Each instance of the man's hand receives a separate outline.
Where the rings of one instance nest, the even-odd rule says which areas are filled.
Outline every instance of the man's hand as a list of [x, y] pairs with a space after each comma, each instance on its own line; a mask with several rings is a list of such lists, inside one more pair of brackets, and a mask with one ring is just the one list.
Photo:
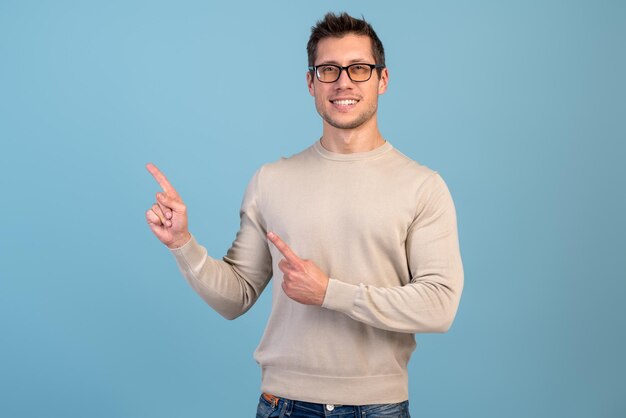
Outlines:
[[285, 258], [280, 261], [278, 265], [283, 274], [283, 279], [282, 288], [288, 297], [302, 304], [322, 306], [329, 280], [328, 276], [318, 268], [316, 264], [309, 260], [305, 260], [298, 257], [280, 237], [272, 232], [268, 232], [267, 236]]
[[170, 248], [174, 248], [182, 246], [191, 239], [188, 229], [186, 206], [174, 188], [156, 166], [150, 163], [145, 166], [164, 191], [156, 194], [157, 201], [146, 213], [146, 219], [152, 231], [161, 242]]

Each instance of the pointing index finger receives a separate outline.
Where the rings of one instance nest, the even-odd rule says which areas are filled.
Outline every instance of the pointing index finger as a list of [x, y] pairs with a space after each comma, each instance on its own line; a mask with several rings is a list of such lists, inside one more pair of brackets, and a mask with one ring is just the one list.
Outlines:
[[268, 232], [267, 236], [280, 252], [284, 255], [286, 260], [291, 263], [298, 263], [302, 261], [281, 238], [273, 232]]
[[152, 175], [159, 184], [164, 191], [168, 194], [178, 197], [178, 194], [174, 188], [169, 182], [163, 173], [152, 163], [148, 163], [146, 166], [147, 169]]

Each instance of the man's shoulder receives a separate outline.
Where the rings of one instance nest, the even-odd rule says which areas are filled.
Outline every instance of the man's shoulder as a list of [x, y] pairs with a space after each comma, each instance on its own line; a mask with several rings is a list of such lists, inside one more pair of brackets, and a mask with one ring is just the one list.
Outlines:
[[276, 160], [265, 163], [260, 166], [258, 170], [259, 174], [261, 171], [264, 175], [277, 174], [283, 174], [297, 168], [301, 168], [307, 162], [311, 161], [312, 157], [311, 152], [313, 147], [311, 146], [289, 156], [282, 156]]
[[392, 158], [397, 161], [398, 167], [407, 170], [411, 170], [417, 174], [430, 175], [436, 171], [427, 166], [419, 161], [412, 158], [408, 156], [398, 149], [394, 147], [392, 151]]

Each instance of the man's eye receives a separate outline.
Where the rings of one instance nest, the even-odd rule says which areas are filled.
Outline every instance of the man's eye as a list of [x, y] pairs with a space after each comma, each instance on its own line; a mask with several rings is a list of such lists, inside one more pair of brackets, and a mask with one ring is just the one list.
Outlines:
[[352, 67], [355, 70], [360, 71], [365, 69], [366, 67], [362, 65], [356, 65]]
[[331, 72], [335, 72], [336, 70], [336, 68], [332, 67], [328, 66], [330, 67], [322, 67], [321, 70], [323, 72], [327, 72], [325, 73]]

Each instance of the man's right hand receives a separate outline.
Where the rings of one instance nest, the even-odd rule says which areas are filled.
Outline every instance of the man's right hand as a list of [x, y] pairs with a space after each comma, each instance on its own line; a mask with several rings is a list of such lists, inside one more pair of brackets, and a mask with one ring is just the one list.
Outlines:
[[166, 178], [155, 165], [148, 163], [146, 167], [164, 191], [156, 194], [156, 202], [146, 213], [146, 219], [150, 228], [157, 238], [170, 249], [180, 247], [189, 241], [191, 236], [188, 230], [187, 212], [184, 204], [180, 196]]

